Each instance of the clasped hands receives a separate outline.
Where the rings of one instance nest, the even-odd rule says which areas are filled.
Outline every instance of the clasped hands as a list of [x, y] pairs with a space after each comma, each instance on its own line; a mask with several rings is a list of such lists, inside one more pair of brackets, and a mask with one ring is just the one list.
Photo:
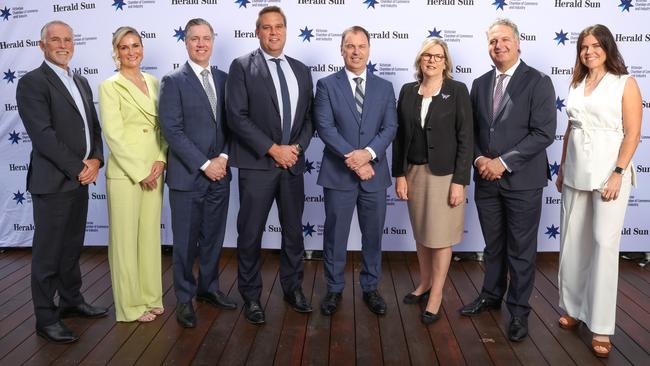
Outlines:
[[300, 153], [298, 149], [295, 145], [283, 145], [273, 144], [269, 150], [268, 149], [268, 154], [273, 158], [275, 162], [277, 167], [284, 169], [288, 169], [295, 165], [298, 159]]
[[84, 167], [78, 176], [78, 180], [81, 185], [87, 185], [95, 182], [97, 178], [99, 170], [100, 165], [100, 161], [97, 159], [87, 159], [82, 161], [84, 165]]
[[164, 171], [165, 167], [165, 163], [161, 161], [155, 161], [152, 166], [150, 173], [146, 178], [139, 182], [141, 186], [144, 190], [153, 190], [157, 188], [157, 181]]
[[362, 181], [366, 181], [372, 178], [375, 174], [374, 168], [370, 163], [372, 156], [367, 149], [358, 149], [344, 155], [345, 159], [345, 163], [347, 167], [356, 173]]
[[481, 178], [490, 181], [501, 179], [503, 174], [506, 170], [506, 168], [498, 157], [492, 159], [481, 156], [475, 163]]
[[227, 159], [222, 156], [218, 156], [211, 159], [207, 167], [205, 168], [204, 173], [211, 181], [217, 181], [221, 179], [226, 176], [227, 172]]

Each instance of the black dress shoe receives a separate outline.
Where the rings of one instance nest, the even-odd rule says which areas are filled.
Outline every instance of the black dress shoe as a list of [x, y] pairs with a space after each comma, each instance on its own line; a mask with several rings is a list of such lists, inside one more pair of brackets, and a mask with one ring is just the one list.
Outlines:
[[490, 300], [481, 296], [480, 296], [471, 303], [466, 305], [460, 309], [461, 315], [470, 316], [477, 315], [486, 310], [493, 309], [500, 309], [502, 303], [499, 301]]
[[432, 324], [434, 322], [440, 319], [440, 317], [438, 313], [432, 313], [428, 311], [424, 311], [421, 316], [421, 322], [426, 325]]
[[108, 312], [108, 308], [93, 306], [88, 304], [84, 302], [80, 304], [75, 306], [70, 306], [61, 308], [59, 312], [59, 317], [62, 318], [76, 317], [91, 318], [98, 318], [106, 316]]
[[404, 296], [403, 301], [406, 304], [417, 304], [421, 302], [427, 302], [430, 294], [430, 290], [428, 290], [420, 295], [416, 295], [412, 293], [408, 293], [408, 294]]
[[384, 315], [386, 312], [386, 303], [377, 290], [366, 292], [363, 293], [363, 299], [370, 311], [376, 314], [380, 315]]
[[251, 323], [256, 325], [260, 325], [265, 323], [265, 315], [263, 310], [259, 302], [255, 301], [247, 301], [244, 305], [244, 314], [246, 319]]
[[291, 305], [296, 312], [303, 313], [310, 313], [313, 309], [307, 301], [305, 296], [301, 288], [298, 288], [290, 294], [284, 294], [284, 300]]
[[342, 297], [341, 293], [333, 292], [328, 292], [321, 302], [320, 306], [322, 314], [326, 316], [330, 316], [336, 312], [338, 303], [339, 303]]
[[178, 322], [182, 327], [187, 328], [195, 328], [197, 320], [195, 312], [192, 303], [188, 302], [189, 303], [181, 303], [177, 304], [176, 311], [176, 318]]
[[51, 342], [64, 344], [65, 343], [70, 343], [75, 342], [80, 338], [60, 320], [55, 323], [47, 326], [41, 327], [36, 326], [36, 333], [40, 336]]
[[237, 308], [237, 303], [228, 297], [220, 291], [212, 293], [209, 292], [205, 293], [197, 294], [196, 299], [201, 302], [206, 303], [219, 308], [225, 309], [232, 310]]
[[513, 317], [510, 323], [508, 331], [508, 336], [511, 341], [518, 342], [523, 340], [528, 334], [527, 317]]

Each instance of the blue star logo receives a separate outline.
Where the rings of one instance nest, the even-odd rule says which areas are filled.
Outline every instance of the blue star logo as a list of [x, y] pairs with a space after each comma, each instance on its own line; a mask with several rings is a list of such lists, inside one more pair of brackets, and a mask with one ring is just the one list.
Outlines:
[[115, 7], [115, 11], [120, 10], [124, 10], [123, 7], [126, 4], [124, 0], [114, 0], [112, 6]]
[[429, 35], [428, 34], [427, 38], [431, 38], [433, 37], [438, 38], [442, 38], [441, 34], [441, 30], [437, 30], [434, 26], [434, 29], [428, 31]]
[[302, 37], [304, 43], [304, 41], [306, 41], [310, 42], [310, 38], [314, 37], [312, 33], [313, 29], [308, 29], [307, 25], [306, 27], [305, 25], [305, 29], [300, 29], [301, 33], [300, 33], [299, 37]]
[[369, 61], [367, 65], [367, 71], [374, 74], [377, 70], [376, 67], [376, 63], [373, 64], [369, 59]]
[[549, 227], [546, 227], [547, 231], [546, 230], [545, 235], [548, 235], [549, 240], [551, 238], [557, 239], [557, 235], [559, 235], [560, 234], [559, 227], [555, 227], [553, 224]]
[[553, 40], [557, 41], [557, 45], [561, 44], [564, 45], [565, 45], [565, 41], [569, 40], [568, 39], [567, 34], [568, 36], [568, 32], [563, 32], [562, 28], [561, 31], [558, 33], [559, 32], [555, 32], [556, 36]]
[[308, 221], [306, 225], [302, 225], [303, 234], [305, 237], [308, 236], [313, 237], [313, 233], [315, 233], [316, 232], [315, 227], [315, 225], [310, 225], [310, 223]]
[[307, 159], [305, 159], [305, 173], [307, 173], [311, 174], [312, 170], [314, 170], [315, 169], [313, 165], [314, 165], [314, 162]]
[[504, 10], [504, 6], [505, 6], [508, 4], [504, 1], [506, 0], [496, 0], [491, 4], [496, 6], [496, 10], [500, 10], [498, 9]]
[[566, 105], [564, 103], [565, 99], [561, 99], [558, 97], [557, 97], [555, 102], [556, 106], [556, 109], [561, 112], [562, 112], [562, 108], [566, 107]]
[[174, 37], [177, 39], [177, 42], [184, 41], [185, 39], [185, 32], [184, 30], [180, 25], [178, 30], [174, 29], [174, 33], [175, 32], [173, 36]]
[[25, 199], [24, 194], [26, 193], [24, 192], [21, 193], [19, 189], [17, 192], [18, 193], [13, 193], [13, 200], [17, 201], [16, 202], [16, 204], [23, 204], [23, 202]]
[[7, 21], [12, 14], [11, 15], [10, 9], [5, 6], [4, 9], [0, 9], [0, 17], [4, 19], [3, 20]]
[[21, 139], [21, 138], [18, 133], [14, 130], [12, 131], [14, 132], [9, 133], [9, 141], [11, 141], [11, 144], [18, 144]]
[[555, 160], [553, 164], [549, 164], [549, 167], [551, 172], [551, 176], [557, 176], [559, 172], [560, 166]]
[[247, 8], [247, 4], [248, 4], [251, 2], [247, 0], [237, 0], [233, 3], [239, 4], [239, 8], [243, 7], [246, 8]]
[[7, 83], [13, 83], [14, 79], [16, 79], [15, 72], [16, 71], [11, 71], [9, 68], [7, 72], [4, 72], [4, 75], [3, 80], [7, 80]]
[[375, 9], [375, 5], [379, 3], [379, 1], [375, 0], [366, 0], [362, 3], [365, 4], [367, 4], [367, 9], [371, 7], [374, 9]]
[[621, 12], [627, 11], [627, 12], [631, 11], [629, 10], [631, 7], [635, 7], [632, 4], [632, 0], [620, 0], [621, 3], [617, 6], [621, 8]]

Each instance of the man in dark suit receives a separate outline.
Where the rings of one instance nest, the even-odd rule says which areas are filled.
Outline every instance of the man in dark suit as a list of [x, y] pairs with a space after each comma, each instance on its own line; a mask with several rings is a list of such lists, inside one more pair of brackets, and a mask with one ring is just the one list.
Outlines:
[[[27, 187], [32, 197], [35, 229], [32, 247], [32, 265], [31, 280], [32, 298], [35, 310], [37, 334], [53, 342], [67, 343], [77, 341], [79, 337], [59, 319], [70, 316], [99, 317], [107, 315], [107, 309], [90, 305], [85, 302], [80, 290], [82, 284], [79, 259], [84, 240], [88, 206], [88, 185], [95, 182], [99, 169], [103, 164], [103, 150], [101, 131], [93, 101], [91, 88], [84, 77], [73, 74], [68, 65], [74, 53], [73, 31], [69, 25], [60, 21], [51, 21], [42, 28], [39, 46], [43, 51], [45, 59], [41, 66], [24, 75], [19, 81], [16, 94], [19, 114], [32, 142], [32, 150], [27, 178]], [[55, 292], [59, 293], [59, 307], [54, 302]]]
[[304, 64], [283, 54], [283, 50], [286, 39], [286, 18], [279, 7], [270, 6], [260, 10], [256, 24], [256, 33], [260, 43], [260, 48], [233, 61], [230, 68], [227, 86], [227, 98], [228, 122], [234, 136], [231, 154], [232, 165], [238, 168], [239, 180], [240, 209], [237, 220], [238, 240], [238, 286], [245, 303], [245, 315], [248, 321], [254, 324], [264, 324], [265, 318], [260, 302], [262, 283], [260, 272], [260, 253], [262, 236], [267, 217], [274, 200], [277, 204], [282, 232], [280, 268], [280, 278], [285, 300], [298, 312], [312, 312], [302, 290], [304, 243], [302, 233], [302, 216], [304, 205], [304, 189], [303, 174], [305, 166], [304, 153], [308, 146], [313, 133], [311, 110], [313, 87], [310, 71]]
[[[210, 65], [214, 36], [213, 28], [206, 20], [198, 18], [189, 20], [185, 28], [185, 42], [189, 60], [180, 68], [162, 78], [159, 102], [159, 116], [162, 132], [169, 145], [166, 181], [169, 187], [174, 246], [173, 257], [174, 288], [177, 299], [176, 319], [184, 328], [196, 327], [196, 317], [191, 299], [196, 295], [197, 300], [224, 309], [235, 309], [237, 304], [219, 290], [218, 274], [219, 268], [218, 264], [224, 238], [229, 201], [231, 176], [228, 165], [228, 133], [225, 121], [224, 93], [227, 74]], [[197, 255], [199, 259], [199, 269], [198, 282], [192, 270]]]
[[347, 252], [347, 244], [353, 212], [356, 206], [362, 237], [363, 266], [360, 275], [360, 282], [363, 292], [363, 298], [370, 310], [377, 314], [385, 314], [386, 303], [377, 290], [378, 283], [381, 276], [381, 245], [386, 209], [386, 189], [391, 185], [386, 150], [394, 138], [397, 128], [397, 118], [394, 91], [391, 83], [366, 71], [370, 48], [369, 34], [363, 27], [355, 26], [343, 31], [341, 50], [345, 65], [344, 69], [318, 81], [314, 107], [314, 121], [320, 137], [325, 144], [321, 167], [317, 183], [323, 187], [326, 216], [323, 247], [327, 293], [321, 304], [321, 311], [325, 316], [335, 313], [345, 284], [344, 275]]
[[[471, 93], [475, 131], [475, 150], [474, 155], [475, 175], [475, 197], [481, 226], [486, 245], [484, 254], [486, 271], [482, 290], [478, 298], [461, 309], [462, 315], [475, 315], [485, 310], [499, 308], [507, 288], [506, 304], [512, 317], [508, 331], [509, 339], [520, 342], [527, 334], [527, 320], [530, 309], [528, 301], [533, 288], [537, 245], [537, 234], [541, 212], [542, 191], [550, 177], [550, 173], [545, 149], [554, 141], [556, 127], [555, 94], [550, 78], [525, 64], [519, 57], [519, 34], [516, 25], [507, 19], [498, 19], [487, 31], [489, 54], [495, 65], [495, 69], [484, 74], [473, 82]], [[506, 284], [508, 272], [510, 276], [510, 285]]]

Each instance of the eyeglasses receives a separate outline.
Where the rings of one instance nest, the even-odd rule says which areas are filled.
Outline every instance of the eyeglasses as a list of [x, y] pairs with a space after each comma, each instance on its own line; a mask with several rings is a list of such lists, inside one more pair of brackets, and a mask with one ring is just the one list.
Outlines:
[[432, 59], [436, 62], [440, 62], [444, 60], [445, 60], [446, 57], [444, 55], [438, 54], [433, 54], [425, 53], [421, 55], [421, 59], [428, 62], [429, 61], [433, 60]]

